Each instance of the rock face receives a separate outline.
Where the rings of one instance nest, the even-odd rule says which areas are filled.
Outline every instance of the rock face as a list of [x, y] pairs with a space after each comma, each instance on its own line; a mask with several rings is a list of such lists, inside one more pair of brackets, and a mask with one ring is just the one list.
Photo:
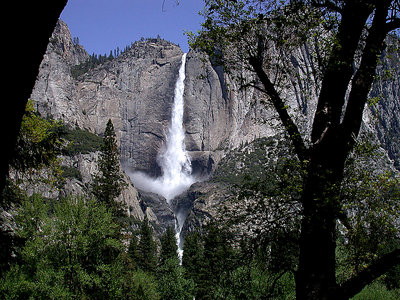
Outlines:
[[49, 45], [47, 53], [42, 63], [39, 77], [31, 98], [37, 101], [38, 111], [44, 115], [50, 115], [57, 119], [63, 119], [66, 123], [78, 126], [99, 134], [103, 132], [108, 119], [112, 119], [120, 142], [121, 158], [124, 163], [136, 169], [140, 169], [154, 175], [160, 174], [155, 158], [163, 140], [165, 131], [168, 124], [174, 92], [174, 87], [182, 53], [179, 47], [161, 40], [153, 42], [148, 41], [135, 43], [130, 50], [119, 57], [107, 62], [88, 72], [76, 80], [71, 76], [71, 67], [84, 61], [90, 56], [81, 54], [81, 46], [66, 42], [71, 39], [66, 25], [60, 21]]
[[379, 67], [378, 72], [378, 79], [374, 85], [371, 92], [372, 101], [377, 101], [377, 104], [371, 107], [371, 110], [374, 117], [373, 122], [376, 133], [383, 148], [387, 151], [389, 156], [393, 161], [396, 168], [400, 171], [400, 100], [400, 54], [398, 50], [400, 46], [400, 42], [399, 39], [392, 39], [390, 37], [387, 43], [391, 45], [386, 52], [384, 57], [382, 66]]
[[[61, 166], [64, 168], [72, 169], [76, 170], [75, 173], [80, 175], [76, 176], [71, 176], [65, 180], [64, 186], [62, 189], [63, 193], [68, 194], [82, 195], [86, 193], [93, 181], [93, 174], [97, 174], [98, 170], [98, 166], [99, 152], [93, 152], [86, 154], [79, 154], [72, 156], [65, 156], [61, 157]], [[127, 211], [127, 215], [139, 220], [143, 220], [144, 216], [144, 212], [141, 208], [139, 201], [139, 196], [137, 191], [130, 181], [129, 177], [125, 175], [124, 179], [127, 186], [122, 190], [121, 194], [117, 200], [125, 204]], [[120, 172], [123, 172], [122, 168]], [[53, 195], [55, 198], [57, 195]]]
[[155, 218], [149, 218], [150, 221], [153, 221], [153, 226], [156, 232], [160, 234], [168, 227], [175, 228], [175, 217], [174, 213], [172, 209], [168, 204], [165, 198], [161, 196], [154, 193], [149, 192], [139, 191], [140, 199], [141, 199], [140, 204], [144, 212], [150, 209], [154, 214]]
[[[134, 43], [128, 50], [118, 57], [98, 65], [76, 78], [71, 75], [71, 68], [86, 61], [90, 57], [81, 46], [73, 43], [66, 24], [60, 21], [51, 39], [41, 67], [37, 82], [31, 97], [35, 102], [40, 113], [58, 119], [63, 119], [65, 123], [83, 128], [101, 135], [109, 118], [113, 121], [120, 147], [122, 165], [127, 169], [139, 170], [153, 176], [161, 175], [157, 162], [157, 155], [164, 141], [171, 114], [175, 85], [183, 52], [178, 46], [161, 39], [151, 39]], [[214, 65], [199, 53], [191, 51], [187, 54], [184, 100], [185, 104], [184, 125], [186, 132], [185, 143], [192, 160], [193, 172], [203, 178], [213, 172], [222, 158], [230, 151], [237, 148], [244, 143], [251, 142], [258, 138], [267, 138], [277, 135], [281, 130], [274, 111], [263, 104], [263, 96], [253, 89], [240, 89], [220, 67]], [[382, 99], [374, 109], [365, 114], [366, 128], [375, 133], [399, 169], [400, 163], [400, 151], [397, 144], [400, 139], [399, 58], [397, 53], [395, 57], [385, 61], [388, 67], [396, 70], [396, 79], [389, 82], [377, 81], [371, 96], [383, 95]], [[308, 136], [316, 103], [309, 99], [315, 99], [319, 88], [314, 77], [309, 51], [305, 45], [290, 58], [297, 76], [288, 80], [289, 87], [285, 92], [291, 112], [295, 115], [302, 133]], [[228, 195], [230, 189], [206, 182], [195, 184], [182, 199], [180, 211], [189, 216], [185, 229], [190, 230], [205, 217], [214, 215], [215, 205]], [[137, 200], [131, 202], [132, 212], [139, 217], [146, 213], [164, 227], [172, 224], [173, 218], [163, 199], [155, 195], [143, 193], [141, 200], [137, 198], [137, 192], [132, 186], [130, 194]], [[380, 117], [378, 124], [371, 118], [374, 114]], [[130, 196], [125, 194], [126, 202]], [[299, 78], [308, 78], [302, 82]]]
[[115, 59], [84, 75], [77, 84], [77, 100], [85, 117], [78, 121], [79, 125], [99, 133], [102, 131], [108, 118], [112, 119], [120, 140], [121, 158], [124, 164], [157, 176], [160, 172], [155, 158], [163, 140], [168, 123], [174, 95], [174, 87], [182, 53], [178, 47], [161, 41], [159, 43], [147, 42], [137, 43], [124, 55]]
[[[65, 123], [85, 129], [101, 135], [109, 118], [113, 121], [120, 144], [121, 158], [124, 167], [142, 171], [154, 176], [161, 174], [157, 162], [157, 154], [164, 140], [171, 113], [175, 85], [181, 60], [182, 52], [178, 46], [160, 39], [148, 40], [134, 43], [130, 49], [120, 56], [95, 67], [76, 79], [71, 74], [71, 68], [89, 58], [80, 45], [73, 44], [66, 24], [60, 21], [54, 33], [41, 66], [39, 76], [31, 97], [35, 101], [39, 112], [57, 119], [63, 119]], [[195, 173], [204, 174], [209, 173], [222, 157], [224, 150], [236, 147], [243, 141], [251, 141], [256, 137], [275, 134], [275, 130], [264, 125], [262, 120], [270, 118], [271, 113], [266, 111], [261, 105], [253, 105], [253, 91], [237, 92], [234, 85], [222, 71], [221, 67], [215, 67], [200, 54], [192, 51], [187, 56], [184, 102], [185, 100], [184, 126], [186, 130], [186, 146], [191, 156]], [[227, 85], [234, 87], [228, 91]]]
[[54, 32], [49, 42], [46, 53], [40, 67], [39, 73], [31, 98], [36, 101], [38, 110], [43, 116], [51, 116], [57, 119], [62, 119], [68, 121], [77, 118], [81, 113], [74, 100], [76, 96], [75, 82], [71, 75], [70, 67], [82, 63], [87, 60], [89, 56], [82, 46], [73, 44], [69, 31], [64, 22], [58, 21]]

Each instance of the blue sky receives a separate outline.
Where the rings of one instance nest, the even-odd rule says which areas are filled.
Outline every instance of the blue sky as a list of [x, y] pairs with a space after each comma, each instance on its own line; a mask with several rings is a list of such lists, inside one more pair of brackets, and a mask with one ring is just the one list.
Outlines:
[[85, 48], [89, 54], [109, 54], [110, 50], [116, 49], [118, 47], [121, 49], [142, 37], [146, 38], [159, 36], [165, 39], [180, 45], [185, 52], [188, 52], [187, 38], [184, 34], [184, 30], [191, 31], [196, 31], [200, 29], [200, 25], [203, 19], [198, 13], [202, 9], [204, 4], [202, 0], [180, 0], [178, 6], [175, 0], [69, 0], [65, 8], [60, 17], [68, 26], [71, 32], [72, 37], [78, 37], [81, 43]]

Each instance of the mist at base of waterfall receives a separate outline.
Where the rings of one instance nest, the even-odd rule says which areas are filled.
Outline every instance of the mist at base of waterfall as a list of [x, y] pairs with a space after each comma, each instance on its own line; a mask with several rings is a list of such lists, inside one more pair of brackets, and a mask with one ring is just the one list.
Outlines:
[[134, 183], [135, 187], [146, 192], [151, 192], [163, 196], [167, 201], [170, 205], [171, 200], [188, 190], [191, 185], [196, 181], [192, 176], [188, 176], [183, 174], [176, 178], [167, 178], [163, 176], [156, 178], [151, 177], [146, 174], [142, 172], [134, 172], [128, 174]]

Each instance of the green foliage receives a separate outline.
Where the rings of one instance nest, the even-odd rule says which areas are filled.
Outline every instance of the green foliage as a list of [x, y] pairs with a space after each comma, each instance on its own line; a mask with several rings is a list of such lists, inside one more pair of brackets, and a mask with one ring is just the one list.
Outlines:
[[128, 275], [125, 281], [126, 287], [123, 295], [123, 299], [134, 299], [143, 300], [141, 299], [156, 300], [161, 299], [159, 294], [157, 282], [153, 275], [150, 274], [139, 269], [138, 269]]
[[301, 192], [302, 186], [302, 174], [299, 163], [289, 143], [278, 136], [266, 138], [259, 138], [248, 144], [243, 145], [223, 158], [212, 180], [216, 182], [230, 183], [237, 187], [240, 192], [245, 196], [249, 196], [249, 194], [262, 193], [263, 196], [298, 198]]
[[116, 216], [121, 215], [122, 211], [121, 203], [115, 201], [122, 191], [122, 190], [126, 184], [122, 174], [120, 171], [119, 154], [114, 127], [111, 120], [109, 120], [106, 126], [98, 165], [99, 169], [99, 174], [95, 175], [94, 177], [92, 189], [93, 194], [97, 200], [105, 205], [113, 211]]
[[206, 232], [203, 238], [203, 262], [201, 265], [201, 270], [197, 284], [197, 295], [202, 299], [215, 299], [215, 295], [217, 295], [220, 287], [226, 287], [230, 285], [230, 273], [234, 270], [238, 263], [236, 253], [230, 242], [230, 233], [225, 229], [220, 228], [215, 224], [209, 223], [205, 230]]
[[384, 163], [378, 146], [370, 141], [370, 137], [366, 136], [361, 138], [347, 163], [346, 171], [341, 193], [343, 198], [343, 210], [347, 212], [347, 216], [341, 219], [342, 225], [341, 229], [342, 237], [346, 242], [341, 243], [339, 248], [341, 252], [340, 263], [344, 265], [345, 277], [349, 277], [360, 271], [367, 266], [376, 258], [398, 247], [398, 239], [399, 229], [397, 221], [400, 216], [400, 181]]
[[15, 251], [16, 261], [11, 267], [0, 279], [0, 299], [155, 299], [160, 299], [158, 289], [157, 280], [150, 274], [132, 266], [130, 257], [125, 254], [125, 247], [121, 239], [120, 226], [114, 222], [113, 214], [103, 204], [80, 197], [71, 197], [59, 200], [45, 200], [37, 194], [23, 200], [17, 212], [16, 219], [16, 235], [24, 241]]
[[[400, 296], [400, 265], [396, 265], [398, 266], [394, 266], [383, 276], [382, 281], [388, 289], [393, 290], [397, 290]], [[387, 246], [388, 250], [393, 247], [395, 246], [400, 247], [400, 239], [394, 240], [390, 248], [388, 247]]]
[[194, 296], [194, 284], [192, 280], [185, 277], [185, 273], [183, 267], [179, 265], [179, 261], [177, 257], [173, 257], [165, 260], [162, 265], [158, 268], [157, 272], [158, 282], [158, 289], [162, 300], [163, 299], [173, 299], [192, 300]]
[[184, 250], [182, 258], [182, 265], [186, 271], [187, 277], [193, 280], [196, 285], [200, 283], [200, 278], [202, 265], [204, 261], [204, 254], [203, 243], [201, 235], [197, 232], [191, 232], [186, 235], [184, 242]]
[[140, 229], [139, 235], [138, 254], [138, 259], [137, 263], [140, 269], [150, 273], [154, 273], [156, 269], [157, 265], [157, 248], [155, 242], [153, 238], [153, 231], [148, 222], [147, 216], [145, 216]]
[[220, 293], [223, 294], [226, 299], [265, 299], [295, 299], [295, 286], [294, 277], [292, 273], [284, 271], [276, 274], [268, 271], [253, 262], [248, 265], [243, 265], [234, 270], [231, 274], [230, 284], [220, 288]]
[[[213, 180], [217, 183], [230, 182], [239, 196], [224, 207], [219, 222], [225, 222], [233, 231], [236, 225], [243, 231], [243, 227], [255, 235], [251, 252], [255, 251], [263, 254], [257, 254], [256, 264], [249, 268], [242, 264], [219, 282], [231, 282], [227, 284], [220, 284], [214, 292], [232, 299], [241, 299], [241, 292], [252, 298], [282, 298], [284, 294], [293, 299], [295, 295], [293, 273], [289, 270], [296, 270], [298, 262], [298, 245], [300, 222], [300, 212], [295, 202], [301, 192], [303, 174], [297, 160], [293, 158], [289, 147], [282, 143], [272, 139], [259, 139], [252, 143], [243, 145], [228, 155], [222, 160]], [[370, 137], [366, 136], [360, 139], [347, 163], [341, 194], [344, 214], [340, 219], [340, 228], [337, 252], [337, 272], [338, 282], [343, 282], [368, 266], [373, 260], [398, 247], [398, 222], [400, 207], [400, 181], [386, 164], [378, 146], [370, 141]], [[398, 288], [399, 276], [398, 268], [394, 268], [384, 276], [383, 282], [389, 288]], [[256, 286], [257, 278], [251, 279], [256, 274], [262, 278], [264, 284]], [[185, 256], [193, 251], [184, 252], [183, 263], [185, 267]], [[198, 253], [204, 252], [200, 242]], [[206, 261], [203, 255], [199, 261]], [[193, 277], [196, 281], [196, 268]], [[247, 260], [250, 265], [252, 260]]]
[[70, 72], [71, 72], [71, 76], [75, 79], [77, 79], [82, 75], [93, 69], [97, 66], [105, 63], [105, 62], [113, 60], [114, 58], [112, 54], [107, 57], [107, 55], [106, 54], [102, 55], [97, 55], [93, 53], [89, 58], [88, 60], [80, 64], [71, 67]]
[[[272, 262], [271, 257], [271, 248], [267, 246], [262, 248], [257, 245], [252, 245], [243, 241], [236, 247], [232, 247], [235, 242], [232, 235], [226, 230], [211, 224], [205, 228], [205, 232], [202, 236], [198, 233], [191, 233], [186, 236], [182, 264], [186, 271], [187, 277], [194, 281], [196, 299], [295, 299], [295, 288], [294, 277], [292, 271], [288, 270], [284, 264], [280, 264], [281, 268], [279, 269], [277, 264]], [[276, 266], [273, 271], [272, 265]]]
[[88, 131], [78, 128], [72, 129], [64, 125], [61, 129], [63, 136], [69, 143], [67, 148], [62, 152], [69, 156], [73, 156], [77, 154], [86, 154], [92, 152], [100, 151], [102, 146], [103, 142], [102, 138]]
[[[35, 111], [33, 101], [29, 100], [27, 103], [15, 149], [13, 161], [11, 161], [9, 178], [6, 179], [6, 185], [2, 192], [0, 199], [0, 209], [12, 212], [10, 209], [19, 204], [24, 198], [24, 193], [23, 189], [28, 186], [33, 187], [44, 184], [50, 188], [55, 188], [61, 180], [61, 170], [58, 157], [62, 152], [64, 148], [65, 142], [59, 130], [63, 123], [57, 121], [44, 119]], [[0, 226], [0, 237], [1, 241], [0, 246], [0, 272], [9, 268], [11, 261], [16, 260], [13, 254], [15, 245], [18, 244], [18, 238], [13, 234], [13, 230], [6, 226]]]
[[77, 79], [84, 74], [100, 65], [112, 60], [129, 51], [132, 46], [132, 43], [130, 46], [126, 45], [122, 51], [118, 46], [115, 50], [110, 50], [110, 52], [108, 56], [106, 54], [102, 55], [97, 54], [93, 53], [86, 61], [77, 65], [71, 67], [70, 72], [71, 72], [71, 76], [75, 79]]
[[298, 201], [302, 191], [303, 174], [299, 161], [295, 158], [291, 148], [285, 141], [276, 137], [258, 139], [250, 143], [243, 145], [225, 157], [221, 162], [216, 174], [215, 181], [222, 182], [228, 179], [233, 185], [233, 195], [220, 212], [220, 220], [232, 229], [236, 228], [244, 237], [243, 228], [254, 237], [255, 243], [259, 245], [264, 244], [271, 248], [267, 252], [271, 253], [270, 262], [271, 270], [294, 269], [297, 263], [298, 248], [297, 243], [299, 235], [300, 221], [300, 206]]
[[63, 178], [76, 179], [80, 181], [82, 181], [82, 175], [80, 171], [76, 168], [74, 167], [70, 167], [62, 166], [61, 169], [62, 169], [62, 173], [61, 175]]
[[7, 299], [22, 298], [28, 295], [34, 298], [66, 299], [87, 297], [94, 298], [122, 298], [122, 277], [118, 275], [124, 273], [124, 265], [122, 257], [124, 247], [121, 241], [117, 239], [118, 233], [118, 226], [113, 222], [111, 213], [103, 206], [92, 200], [87, 200], [80, 197], [63, 199], [57, 202], [47, 203], [37, 195], [26, 199], [19, 210], [16, 219], [18, 225], [16, 234], [26, 240], [25, 244], [18, 253], [20, 263], [13, 266], [4, 278], [0, 285], [1, 294]]
[[130, 240], [127, 253], [129, 257], [132, 261], [134, 265], [136, 265], [140, 258], [139, 259], [138, 244], [138, 239], [135, 233], [136, 232], [133, 232]]
[[[59, 129], [63, 124], [58, 121], [44, 119], [36, 112], [33, 105], [33, 101], [28, 101], [22, 121], [19, 135], [17, 139], [14, 158], [9, 166], [15, 170], [16, 179], [30, 179], [39, 178], [43, 181], [54, 185], [57, 180], [60, 173], [59, 163], [57, 157], [62, 153], [65, 143], [60, 133]], [[46, 176], [44, 172], [40, 172], [47, 168]]]
[[351, 299], [356, 300], [396, 300], [400, 298], [400, 290], [388, 290], [383, 284], [378, 282], [375, 282], [367, 286], [358, 294], [354, 297]]

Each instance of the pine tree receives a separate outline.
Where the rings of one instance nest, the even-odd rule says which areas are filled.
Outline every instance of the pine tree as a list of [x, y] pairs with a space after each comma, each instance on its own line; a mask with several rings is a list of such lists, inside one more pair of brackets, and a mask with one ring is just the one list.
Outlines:
[[155, 243], [153, 239], [153, 231], [149, 224], [147, 216], [146, 215], [141, 225], [140, 232], [140, 238], [138, 246], [138, 265], [143, 271], [152, 273], [155, 272], [157, 264], [157, 248]]
[[138, 239], [135, 233], [133, 231], [129, 244], [127, 253], [133, 262], [134, 266], [137, 266], [139, 259], [138, 243]]
[[193, 280], [185, 277], [185, 271], [183, 267], [179, 265], [179, 260], [174, 257], [166, 260], [162, 266], [158, 269], [157, 274], [157, 278], [158, 292], [160, 293], [161, 299], [175, 299], [190, 300], [194, 299], [194, 294], [195, 286]]
[[204, 250], [201, 235], [197, 232], [191, 232], [186, 235], [184, 243], [184, 250], [182, 260], [182, 266], [185, 268], [187, 276], [193, 280], [197, 284], [199, 283], [200, 275], [202, 267], [204, 260]]
[[169, 259], [178, 259], [177, 251], [177, 247], [175, 233], [172, 227], [168, 226], [167, 230], [161, 238], [161, 245], [160, 260], [160, 264], [162, 265]]
[[229, 232], [225, 229], [221, 229], [214, 223], [210, 223], [205, 226], [206, 233], [203, 237], [204, 251], [202, 263], [200, 265], [200, 270], [197, 285], [198, 289], [197, 292], [200, 299], [213, 299], [219, 288], [225, 289], [227, 285], [226, 278], [229, 278], [230, 274], [235, 268], [234, 250], [230, 243]]
[[98, 164], [99, 168], [99, 174], [96, 175], [94, 179], [92, 190], [95, 197], [99, 202], [103, 203], [116, 214], [120, 213], [122, 209], [121, 205], [115, 201], [122, 191], [125, 184], [123, 177], [120, 171], [119, 154], [114, 127], [111, 120], [109, 120], [106, 126], [104, 136], [102, 149]]

